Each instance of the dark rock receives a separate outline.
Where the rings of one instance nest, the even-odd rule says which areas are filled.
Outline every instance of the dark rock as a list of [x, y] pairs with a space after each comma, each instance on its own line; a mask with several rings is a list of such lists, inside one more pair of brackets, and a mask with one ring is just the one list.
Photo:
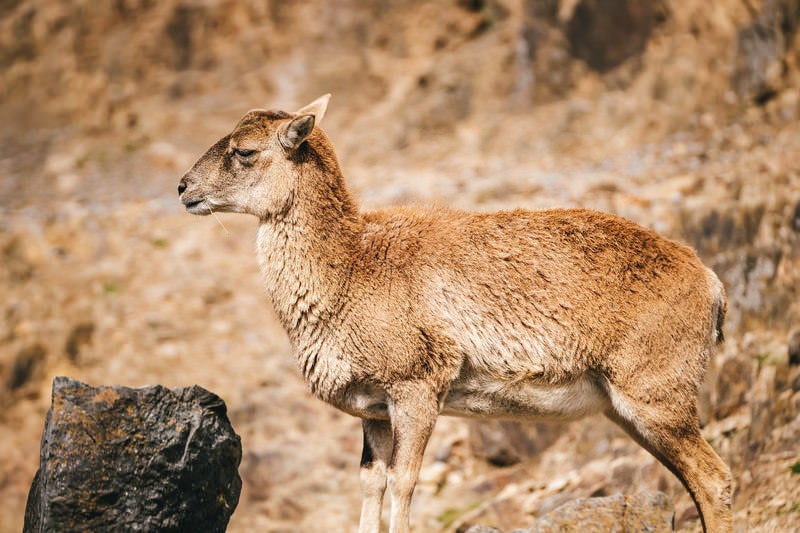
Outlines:
[[25, 347], [20, 350], [15, 358], [12, 368], [6, 379], [6, 388], [11, 391], [16, 391], [35, 379], [43, 373], [43, 368], [46, 356], [46, 349], [40, 344], [36, 343]]
[[563, 505], [536, 521], [528, 533], [544, 533], [568, 531], [597, 531], [622, 533], [647, 531], [652, 532], [673, 532], [674, 509], [671, 500], [664, 493], [655, 493], [642, 493], [631, 496], [616, 495], [602, 498], [587, 498], [572, 501]]
[[713, 267], [722, 281], [728, 294], [728, 314], [726, 318], [726, 329], [733, 332], [748, 330], [766, 329], [771, 325], [784, 325], [788, 320], [786, 309], [790, 306], [792, 295], [787, 286], [790, 281], [780, 274], [779, 266], [783, 257], [783, 251], [778, 246], [754, 246], [740, 249], [736, 253], [718, 257]]
[[566, 35], [569, 42], [572, 55], [585, 61], [591, 69], [601, 72], [605, 72], [619, 65], [627, 59], [641, 53], [645, 48], [652, 30], [656, 23], [657, 2], [634, 0], [580, 0], [576, 6], [566, 28]]
[[792, 369], [785, 361], [781, 361], [776, 364], [776, 380], [775, 378], [776, 391], [784, 391], [791, 388], [793, 376]]
[[510, 421], [472, 421], [469, 426], [471, 448], [474, 455], [496, 466], [509, 466], [534, 456], [553, 444], [562, 433], [563, 425], [555, 423], [542, 422], [530, 424], [526, 424]]
[[170, 390], [158, 385], [135, 389], [123, 387], [93, 387], [65, 377], [57, 377], [53, 384], [52, 406], [47, 415], [41, 445], [40, 466], [30, 490], [25, 513], [24, 532], [77, 531], [224, 531], [239, 498], [241, 482], [237, 469], [241, 459], [241, 444], [227, 417], [225, 404], [219, 397], [197, 386]]
[[785, 85], [785, 62], [787, 53], [791, 48], [800, 18], [800, 13], [794, 0], [775, 0], [770, 2], [764, 2], [760, 13], [748, 24], [739, 29], [737, 33], [734, 72], [731, 80], [733, 88], [743, 97], [747, 98], [761, 106], [776, 96]]
[[800, 365], [800, 329], [795, 329], [788, 335], [788, 361], [789, 365], [794, 366]]
[[89, 322], [76, 325], [70, 332], [65, 343], [65, 352], [69, 359], [74, 363], [78, 362], [80, 351], [87, 345], [91, 344], [95, 329], [94, 323]]
[[178, 70], [183, 70], [189, 67], [193, 58], [194, 44], [192, 37], [192, 29], [195, 25], [194, 17], [196, 12], [191, 7], [183, 5], [178, 5], [175, 9], [173, 15], [166, 28], [166, 34], [169, 38], [174, 46], [174, 60], [173, 66]]
[[800, 232], [800, 200], [795, 206], [790, 225], [792, 229], [796, 232]]
[[755, 242], [766, 212], [766, 206], [762, 202], [747, 206], [737, 205], [723, 207], [719, 206], [706, 210], [685, 208], [679, 215], [682, 236], [696, 248], [701, 255], [708, 256], [742, 246], [752, 246]]
[[736, 48], [736, 69], [732, 80], [732, 84], [739, 94], [760, 104], [765, 103], [777, 94], [778, 75], [780, 74], [779, 64], [785, 51], [785, 45], [783, 36], [776, 26], [765, 20], [758, 20], [738, 30]]

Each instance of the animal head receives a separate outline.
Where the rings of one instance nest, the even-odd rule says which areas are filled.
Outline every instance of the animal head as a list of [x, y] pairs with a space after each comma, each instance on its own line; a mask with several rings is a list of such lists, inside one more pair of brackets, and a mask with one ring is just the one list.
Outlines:
[[177, 193], [189, 213], [200, 215], [207, 215], [213, 212], [234, 212], [251, 214], [263, 218], [286, 212], [291, 204], [297, 185], [298, 178], [293, 160], [298, 151], [324, 116], [330, 97], [328, 93], [291, 114], [283, 111], [255, 109], [246, 113], [233, 130], [213, 145], [180, 180]]

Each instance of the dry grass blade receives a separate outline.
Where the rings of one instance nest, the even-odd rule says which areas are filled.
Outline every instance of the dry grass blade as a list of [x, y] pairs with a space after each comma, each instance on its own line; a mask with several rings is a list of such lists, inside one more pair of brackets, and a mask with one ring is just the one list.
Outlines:
[[230, 235], [230, 233], [222, 222], [213, 210], [209, 204], [209, 210], [211, 214], [222, 228], [226, 235]]

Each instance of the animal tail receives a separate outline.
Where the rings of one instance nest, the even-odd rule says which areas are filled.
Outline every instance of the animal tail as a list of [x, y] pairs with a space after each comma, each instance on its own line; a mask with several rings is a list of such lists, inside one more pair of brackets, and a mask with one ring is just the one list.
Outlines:
[[715, 323], [715, 342], [717, 345], [721, 344], [724, 340], [723, 326], [727, 310], [727, 299], [724, 287], [718, 277], [712, 272], [714, 283], [714, 295], [716, 312]]

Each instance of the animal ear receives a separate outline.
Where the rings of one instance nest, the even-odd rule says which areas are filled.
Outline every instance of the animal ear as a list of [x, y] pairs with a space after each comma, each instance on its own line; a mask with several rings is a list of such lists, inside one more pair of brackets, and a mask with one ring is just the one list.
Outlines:
[[315, 122], [315, 116], [312, 114], [307, 114], [292, 120], [281, 127], [278, 133], [279, 140], [282, 146], [288, 150], [295, 150], [303, 143], [313, 130]]
[[331, 94], [325, 94], [307, 105], [296, 111], [295, 112], [296, 115], [313, 115], [317, 125], [320, 124], [326, 112], [327, 107], [331, 97]]
[[289, 150], [295, 150], [303, 143], [313, 130], [315, 124], [319, 124], [324, 116], [331, 96], [329, 93], [318, 98], [309, 104], [301, 108], [294, 113], [298, 117], [281, 127], [279, 131], [279, 140], [284, 147]]

